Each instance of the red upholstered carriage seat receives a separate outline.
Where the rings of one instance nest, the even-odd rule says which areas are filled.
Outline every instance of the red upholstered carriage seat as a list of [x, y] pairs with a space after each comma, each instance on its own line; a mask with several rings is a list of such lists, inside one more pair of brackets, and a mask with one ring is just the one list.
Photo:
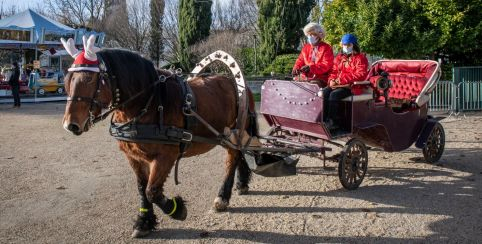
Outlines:
[[[427, 102], [429, 93], [435, 88], [435, 84], [440, 77], [440, 68], [437, 62], [428, 60], [383, 60], [375, 62], [369, 72], [367, 79], [376, 87], [376, 82], [380, 77], [380, 73], [384, 71], [389, 74], [388, 78], [392, 81], [392, 87], [389, 91], [389, 98], [409, 100], [415, 102], [420, 106]], [[383, 96], [379, 97], [383, 100]], [[382, 95], [380, 90], [380, 95]]]

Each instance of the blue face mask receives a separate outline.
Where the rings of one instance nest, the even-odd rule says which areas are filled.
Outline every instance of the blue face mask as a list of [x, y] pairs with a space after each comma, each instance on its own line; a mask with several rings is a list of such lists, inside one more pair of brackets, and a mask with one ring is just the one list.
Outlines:
[[343, 46], [343, 53], [347, 54], [351, 54], [353, 51], [353, 47], [351, 47]]
[[308, 43], [310, 43], [312, 45], [316, 44], [318, 42], [318, 38], [315, 36], [309, 36], [307, 39]]

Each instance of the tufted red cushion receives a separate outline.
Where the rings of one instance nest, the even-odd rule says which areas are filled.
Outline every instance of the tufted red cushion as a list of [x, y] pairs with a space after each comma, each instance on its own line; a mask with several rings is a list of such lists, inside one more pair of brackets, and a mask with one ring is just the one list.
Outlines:
[[380, 76], [380, 72], [384, 71], [389, 74], [388, 78], [392, 81], [392, 87], [389, 91], [389, 98], [406, 99], [415, 99], [419, 94], [436, 68], [436, 64], [430, 62], [420, 61], [382, 61], [375, 64], [370, 70], [367, 78], [376, 88], [376, 82]]

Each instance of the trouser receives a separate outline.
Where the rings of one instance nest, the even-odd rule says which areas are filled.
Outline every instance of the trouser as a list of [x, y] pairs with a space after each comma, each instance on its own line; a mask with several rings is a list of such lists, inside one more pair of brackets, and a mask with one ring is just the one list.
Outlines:
[[13, 85], [12, 88], [12, 93], [14, 100], [14, 106], [20, 106], [20, 101], [19, 90], [19, 86], [17, 85]]
[[329, 120], [327, 119], [331, 119], [335, 122], [338, 123], [339, 116], [338, 115], [340, 100], [347, 97], [351, 95], [351, 90], [347, 88], [338, 88], [334, 89], [330, 87], [327, 87], [323, 89], [323, 119], [325, 122]]

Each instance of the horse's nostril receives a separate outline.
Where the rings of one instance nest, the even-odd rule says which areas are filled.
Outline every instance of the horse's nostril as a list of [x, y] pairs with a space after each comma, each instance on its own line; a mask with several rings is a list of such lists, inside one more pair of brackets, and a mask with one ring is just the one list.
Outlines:
[[74, 124], [69, 124], [67, 128], [68, 130], [73, 132], [76, 133], [74, 132], [78, 132], [80, 131], [80, 127], [78, 125]]

